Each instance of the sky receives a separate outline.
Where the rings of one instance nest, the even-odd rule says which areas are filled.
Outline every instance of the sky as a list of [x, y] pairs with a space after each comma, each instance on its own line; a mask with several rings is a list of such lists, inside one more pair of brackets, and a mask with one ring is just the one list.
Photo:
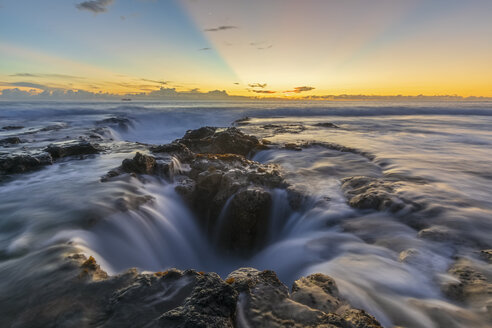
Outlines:
[[0, 89], [4, 98], [38, 95], [57, 97], [85, 97], [112, 94], [120, 96], [137, 95], [158, 98], [203, 96], [217, 98], [224, 96], [300, 98], [333, 95], [447, 95], [492, 97], [492, 0], [185, 0], [0, 0]]

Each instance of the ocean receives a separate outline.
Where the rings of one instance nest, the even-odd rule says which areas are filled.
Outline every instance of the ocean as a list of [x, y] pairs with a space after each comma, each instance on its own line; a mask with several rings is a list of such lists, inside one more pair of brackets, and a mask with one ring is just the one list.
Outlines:
[[[443, 286], [457, 280], [448, 271], [459, 259], [488, 279], [492, 276], [492, 266], [479, 253], [492, 247], [492, 102], [335, 102], [253, 101], [249, 102], [0, 102], [0, 137], [20, 137], [22, 143], [0, 146], [0, 157], [15, 154], [37, 154], [50, 144], [85, 139], [99, 143], [105, 149], [101, 154], [60, 160], [37, 171], [5, 176], [0, 179], [0, 294], [1, 312], [16, 313], [27, 296], [25, 286], [47, 285], [51, 276], [42, 274], [71, 254], [80, 252], [94, 257], [108, 274], [117, 274], [135, 266], [141, 271], [161, 271], [171, 268], [216, 272], [223, 277], [240, 266], [274, 270], [287, 286], [301, 276], [321, 272], [334, 278], [342, 294], [350, 303], [371, 313], [385, 326], [427, 327], [489, 327], [492, 296], [478, 297], [468, 304], [452, 298]], [[285, 190], [272, 190], [273, 203], [270, 213], [268, 243], [249, 258], [218, 252], [214, 238], [202, 230], [195, 216], [176, 192], [172, 181], [154, 177], [143, 180], [133, 177], [102, 183], [100, 178], [139, 151], [145, 153], [147, 144], [165, 144], [183, 136], [186, 131], [204, 126], [228, 127], [235, 125], [245, 133], [270, 141], [274, 146], [253, 155], [251, 159], [263, 163], [277, 164], [288, 182], [311, 199], [296, 211], [288, 209]], [[342, 185], [347, 178], [361, 176], [387, 181], [392, 194], [402, 204], [396, 209], [377, 210], [350, 206]], [[142, 196], [150, 196], [154, 201], [132, 208], [121, 208], [121, 204]], [[128, 125], [112, 122], [101, 124], [104, 119], [128, 118]], [[311, 145], [296, 151], [282, 146], [286, 144]], [[1, 129], [6, 126], [17, 126], [17, 129]]]

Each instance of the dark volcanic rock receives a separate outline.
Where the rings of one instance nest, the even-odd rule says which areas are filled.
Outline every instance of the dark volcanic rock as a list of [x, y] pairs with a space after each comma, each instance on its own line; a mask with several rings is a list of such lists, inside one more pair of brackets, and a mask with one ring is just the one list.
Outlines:
[[340, 127], [335, 124], [330, 122], [320, 122], [322, 123], [318, 123], [313, 126], [315, 126], [329, 128], [338, 128]]
[[21, 139], [17, 137], [7, 137], [9, 138], [0, 139], [0, 145], [17, 144], [22, 143]]
[[223, 247], [236, 253], [245, 253], [245, 256], [251, 251], [265, 243], [267, 235], [269, 223], [269, 218], [272, 202], [272, 197], [269, 191], [262, 188], [249, 188], [237, 192], [232, 198], [226, 210], [224, 223], [219, 222], [220, 226], [216, 227], [220, 230], [219, 236], [219, 240]]
[[65, 128], [69, 125], [65, 123], [59, 123], [61, 124], [56, 124], [44, 127], [39, 130], [39, 131], [44, 132], [53, 131], [57, 131]]
[[10, 126], [5, 126], [1, 128], [4, 130], [16, 130], [24, 128], [23, 126], [9, 125]]
[[147, 155], [137, 152], [133, 158], [124, 160], [121, 166], [108, 172], [108, 173], [101, 178], [101, 182], [106, 182], [113, 178], [125, 173], [136, 174], [141, 174], [161, 176], [169, 176], [170, 168], [173, 164], [172, 163], [164, 163], [158, 162], [156, 158], [152, 156]]
[[481, 257], [486, 261], [491, 264], [492, 264], [492, 249], [489, 249], [485, 250], [481, 250], [480, 253]]
[[251, 120], [250, 117], [246, 117], [248, 116], [241, 118], [236, 120], [232, 123], [233, 125], [238, 126], [248, 125], [250, 120]]
[[[123, 173], [148, 174], [164, 177], [175, 182], [177, 191], [196, 214], [200, 224], [213, 239], [218, 239], [217, 243], [222, 249], [246, 256], [263, 246], [266, 241], [272, 199], [270, 191], [275, 188], [288, 188], [276, 165], [267, 165], [246, 159], [244, 155], [259, 149], [263, 145], [254, 137], [248, 136], [234, 128], [220, 130], [213, 127], [205, 127], [188, 131], [183, 138], [166, 145], [155, 146], [150, 148], [155, 156], [143, 155], [139, 153], [132, 159], [125, 160], [120, 168], [110, 171], [101, 181], [106, 181]], [[298, 206], [299, 196], [294, 194], [292, 208]]]
[[488, 265], [477, 263], [467, 258], [459, 258], [451, 267], [448, 272], [450, 275], [454, 276], [457, 280], [446, 284], [443, 286], [443, 290], [446, 295], [452, 299], [473, 306], [482, 308], [485, 304], [488, 309], [489, 316], [492, 320], [492, 301], [489, 296], [492, 295], [492, 268]]
[[196, 153], [226, 154], [228, 153], [246, 156], [258, 150], [264, 149], [266, 147], [255, 137], [246, 135], [236, 128], [231, 128], [221, 129], [213, 127], [203, 127], [198, 129], [188, 131], [183, 138], [175, 141], [185, 145], [192, 151]]
[[[134, 268], [113, 277], [104, 272], [91, 256], [88, 260], [84, 255], [76, 254], [71, 256], [61, 264], [43, 266], [43, 272], [20, 272], [19, 275], [35, 275], [44, 280], [42, 289], [38, 285], [24, 284], [17, 297], [9, 300], [0, 295], [0, 300], [5, 306], [0, 307], [1, 324], [7, 327], [129, 327], [286, 327], [314, 327], [375, 328], [380, 326], [374, 318], [362, 311], [354, 309], [339, 297], [331, 278], [321, 275], [317, 283], [321, 292], [317, 291], [315, 297], [320, 293], [331, 293], [344, 307], [340, 314], [322, 311], [290, 297], [288, 288], [282, 284], [273, 271], [260, 271], [250, 268], [237, 269], [224, 280], [214, 273], [207, 273], [190, 270], [183, 271], [172, 269], [163, 272], [140, 273]], [[295, 293], [308, 295], [313, 289], [312, 284], [296, 282]], [[329, 281], [328, 289], [323, 285], [323, 281]], [[304, 278], [309, 283], [311, 277]]]
[[[349, 304], [339, 298], [338, 291], [334, 282], [331, 278], [320, 274], [313, 275], [297, 281], [293, 285], [292, 298], [289, 294], [288, 288], [282, 284], [273, 271], [261, 271], [251, 268], [242, 268], [231, 273], [226, 279], [239, 293], [236, 313], [238, 325], [248, 327], [333, 327], [373, 328], [382, 327], [374, 318], [363, 311], [351, 308]], [[323, 307], [321, 303], [326, 300], [332, 300], [337, 304], [343, 304], [344, 308], [340, 311], [341, 315], [333, 312], [340, 307], [334, 306], [330, 308]]]
[[300, 145], [293, 143], [286, 143], [283, 148], [288, 150], [301, 151], [302, 151], [302, 147]]
[[[239, 155], [225, 154], [227, 155], [198, 155], [190, 164], [190, 170], [184, 173], [187, 178], [180, 181], [176, 189], [185, 199], [198, 216], [202, 224], [213, 235], [218, 231], [219, 244], [230, 250], [240, 251], [244, 255], [251, 252], [254, 248], [261, 247], [265, 240], [271, 201], [270, 188], [286, 188], [287, 186], [276, 166], [272, 165], [264, 165], [247, 159]], [[228, 208], [223, 208], [228, 204]]]
[[306, 127], [299, 123], [290, 123], [286, 124], [269, 124], [262, 126], [263, 129], [270, 130], [275, 134], [281, 134], [286, 133], [297, 134], [302, 132], [307, 129], [306, 128]]
[[123, 171], [128, 173], [147, 174], [155, 174], [157, 165], [155, 158], [151, 156], [144, 155], [138, 152], [133, 159], [125, 159], [123, 162], [121, 167]]
[[122, 117], [113, 117], [105, 119], [96, 122], [97, 125], [103, 125], [112, 127], [116, 127], [120, 129], [125, 131], [129, 129], [128, 128], [132, 126], [132, 122], [128, 118]]
[[411, 210], [417, 210], [421, 208], [418, 204], [400, 197], [397, 195], [396, 190], [398, 183], [393, 181], [389, 181], [381, 178], [377, 178], [362, 176], [356, 176], [354, 177], [349, 177], [342, 180], [342, 188], [350, 206], [355, 208], [362, 209], [387, 210], [395, 212], [407, 208]]
[[225, 282], [215, 273], [197, 273], [193, 271], [185, 271], [185, 274], [192, 275], [194, 279], [191, 292], [187, 298], [183, 300], [181, 305], [173, 309], [162, 314], [158, 320], [160, 326], [165, 327], [234, 327], [234, 320], [235, 308], [237, 297], [237, 293], [230, 285]]
[[394, 206], [396, 210], [403, 208], [403, 204], [394, 196], [394, 185], [381, 179], [361, 176], [344, 178], [342, 181], [342, 187], [348, 200], [350, 206], [361, 209], [367, 209], [384, 210]]
[[327, 142], [302, 142], [298, 143], [291, 143], [285, 144], [284, 149], [298, 151], [304, 149], [302, 148], [320, 147], [328, 149], [356, 154], [364, 157], [371, 161], [372, 161], [376, 158], [373, 154], [357, 149], [351, 147], [347, 147], [339, 144]]
[[52, 164], [52, 157], [48, 154], [35, 156], [31, 155], [12, 155], [0, 156], [0, 173], [5, 174], [23, 173], [26, 172], [36, 170], [44, 166]]
[[93, 144], [89, 142], [85, 141], [81, 141], [81, 142], [57, 144], [50, 145], [44, 150], [47, 152], [55, 159], [71, 156], [97, 154], [101, 152], [101, 150], [97, 144]]
[[340, 297], [335, 281], [331, 277], [318, 273], [301, 278], [293, 283], [291, 296], [292, 300], [305, 305], [313, 309], [319, 310], [325, 313], [338, 313], [348, 327], [372, 328], [381, 327], [378, 321], [372, 316], [362, 310], [351, 308], [350, 304]]
[[174, 156], [177, 158], [182, 161], [188, 161], [194, 158], [195, 154], [185, 145], [181, 143], [177, 142], [173, 142], [173, 143], [162, 145], [154, 146], [150, 148], [151, 151], [155, 153], [164, 153], [170, 156]]

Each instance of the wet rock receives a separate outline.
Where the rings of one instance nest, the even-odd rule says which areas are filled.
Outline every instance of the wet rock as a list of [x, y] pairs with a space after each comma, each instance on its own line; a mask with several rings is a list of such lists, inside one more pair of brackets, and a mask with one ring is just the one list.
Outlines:
[[182, 176], [175, 180], [176, 184], [175, 191], [189, 204], [193, 203], [193, 197], [195, 190], [196, 185], [194, 180]]
[[125, 211], [138, 209], [141, 206], [150, 202], [154, 201], [155, 199], [153, 196], [149, 195], [144, 195], [140, 196], [127, 197], [129, 196], [118, 198], [115, 202], [115, 208], [123, 212]]
[[301, 151], [302, 151], [302, 147], [300, 145], [293, 143], [286, 143], [283, 148], [288, 150]]
[[133, 159], [125, 159], [122, 163], [121, 169], [126, 173], [147, 174], [152, 174], [156, 173], [157, 163], [155, 158], [151, 156], [141, 154], [140, 152], [137, 152]]
[[[0, 299], [6, 306], [0, 307], [1, 324], [7, 327], [49, 327], [54, 326], [87, 327], [91, 326], [104, 327], [209, 327], [340, 327], [348, 328], [380, 327], [374, 319], [362, 311], [351, 308], [348, 304], [341, 314], [324, 312], [292, 299], [286, 286], [282, 284], [273, 271], [260, 271], [250, 268], [237, 269], [223, 281], [217, 274], [185, 270], [170, 269], [162, 272], [140, 273], [134, 268], [112, 277], [104, 272], [94, 258], [75, 253], [63, 261], [42, 265], [43, 270], [33, 270], [29, 272], [19, 272], [20, 276], [33, 275], [43, 280], [43, 286], [24, 284], [17, 297], [6, 301], [0, 294]], [[296, 284], [295, 293], [308, 294], [314, 284], [328, 293], [336, 293], [334, 283], [331, 278], [321, 275], [311, 284], [313, 275]]]
[[351, 309], [347, 310], [340, 315], [348, 325], [346, 326], [357, 328], [381, 328], [382, 326], [374, 317], [363, 310], [357, 309]]
[[22, 143], [21, 139], [17, 137], [7, 137], [9, 138], [0, 139], [0, 145], [18, 144]]
[[332, 128], [338, 128], [340, 127], [335, 124], [330, 122], [323, 122], [319, 123], [313, 125], [319, 127]]
[[309, 276], [301, 278], [293, 283], [292, 290], [292, 299], [297, 302], [304, 304], [312, 308], [325, 312], [336, 312], [341, 307], [345, 305], [340, 299], [337, 287], [334, 280], [328, 276], [321, 274], [314, 274]]
[[228, 284], [221, 279], [217, 274], [211, 273], [207, 273], [201, 274], [199, 273], [194, 275], [195, 281], [193, 289], [182, 305], [164, 313], [158, 320], [159, 324], [164, 327], [234, 327], [234, 318], [237, 296], [237, 292]]
[[36, 170], [44, 166], [52, 164], [52, 157], [48, 154], [42, 154], [37, 156], [33, 155], [6, 155], [0, 156], [0, 174], [9, 174], [22, 173], [31, 171]]
[[486, 261], [491, 264], [492, 264], [492, 249], [486, 249], [488, 250], [484, 250], [480, 251], [480, 256]]
[[[84, 278], [92, 281], [96, 281], [103, 280], [108, 278], [108, 274], [104, 271], [102, 270], [100, 266], [92, 256], [91, 256], [81, 264], [81, 271], [79, 275], [80, 278]], [[85, 258], [78, 254], [75, 258], [84, 260]]]
[[134, 175], [152, 175], [164, 177], [169, 177], [170, 171], [170, 167], [174, 164], [171, 162], [167, 162], [159, 160], [155, 157], [137, 152], [133, 158], [123, 160], [122, 164], [121, 166], [110, 171], [108, 173], [101, 177], [100, 182], [107, 182], [114, 178], [127, 173]]
[[174, 156], [181, 161], [188, 161], [194, 158], [195, 154], [185, 145], [181, 143], [177, 142], [173, 142], [173, 143], [155, 146], [153, 146], [149, 149], [153, 152], [158, 154], [160, 153], [164, 153], [170, 156]]
[[44, 127], [39, 130], [39, 131], [44, 132], [53, 131], [57, 131], [65, 128], [69, 125], [65, 123], [59, 123], [61, 124], [56, 124]]
[[120, 129], [126, 131], [132, 126], [132, 123], [130, 119], [123, 117], [109, 117], [111, 118], [104, 119], [96, 122], [97, 125], [102, 125], [119, 128]]
[[17, 130], [25, 128], [22, 126], [13, 125], [10, 125], [2, 127], [3, 130], [7, 130], [8, 131], [13, 130]]
[[251, 120], [251, 118], [246, 116], [246, 117], [241, 118], [234, 121], [232, 124], [236, 126], [241, 126], [248, 125], [250, 120]]
[[236, 154], [246, 156], [254, 152], [266, 148], [256, 137], [247, 135], [236, 128], [231, 128], [221, 129], [213, 127], [203, 127], [198, 129], [188, 131], [182, 139], [175, 140], [176, 142], [184, 144], [192, 151], [196, 153], [227, 154]]
[[[381, 327], [379, 323], [371, 316], [360, 310], [353, 309], [345, 302], [339, 299], [335, 283], [331, 278], [321, 274], [313, 275], [299, 280], [294, 283], [291, 297], [287, 287], [281, 282], [273, 271], [261, 271], [251, 268], [242, 268], [231, 273], [225, 281], [231, 284], [239, 293], [237, 305], [236, 320], [239, 326], [262, 327], [375, 327]], [[327, 299], [337, 304], [345, 304], [341, 315], [332, 311], [339, 307], [323, 304]]]
[[[180, 194], [197, 216], [199, 223], [207, 233], [223, 251], [233, 252], [237, 255], [248, 256], [265, 244], [269, 222], [270, 211], [272, 200], [271, 189], [288, 187], [277, 166], [270, 164], [263, 164], [249, 160], [243, 154], [249, 154], [261, 144], [257, 139], [246, 135], [234, 128], [220, 130], [212, 127], [206, 127], [188, 131], [183, 138], [166, 145], [155, 146], [150, 148], [154, 156], [143, 155], [139, 153], [132, 159], [125, 160], [120, 168], [110, 171], [101, 181], [106, 181], [124, 172], [129, 173], [158, 175], [174, 181], [176, 193]], [[292, 204], [303, 199], [292, 192]]]
[[384, 179], [362, 176], [356, 176], [354, 177], [349, 177], [342, 180], [342, 188], [350, 206], [359, 209], [388, 210], [394, 212], [407, 208], [414, 210], [420, 209], [420, 205], [400, 197], [396, 194], [397, 183], [392, 181], [388, 181]]
[[187, 177], [184, 184], [179, 183], [176, 189], [179, 193], [184, 194], [187, 201], [198, 216], [202, 224], [211, 235], [216, 234], [216, 230], [220, 230], [218, 243], [230, 250], [235, 250], [245, 255], [264, 243], [268, 224], [269, 211], [271, 206], [271, 196], [269, 190], [273, 188], [286, 188], [287, 186], [280, 173], [274, 165], [263, 165], [256, 162], [250, 161], [239, 155], [197, 155], [196, 159], [190, 163], [190, 171], [185, 173]]
[[281, 134], [286, 133], [297, 134], [302, 132], [307, 129], [302, 124], [296, 123], [290, 123], [288, 124], [269, 124], [262, 126], [263, 129], [270, 130], [275, 134]]
[[457, 279], [447, 283], [443, 286], [443, 290], [446, 295], [452, 299], [472, 306], [483, 307], [485, 303], [489, 309], [489, 314], [492, 319], [492, 300], [490, 297], [492, 294], [492, 269], [487, 265], [482, 265], [467, 258], [459, 258], [451, 267], [448, 272], [451, 275]]
[[356, 154], [364, 157], [371, 161], [375, 159], [374, 155], [364, 151], [355, 148], [349, 147], [334, 143], [326, 142], [299, 142], [297, 143], [290, 143], [285, 145], [284, 149], [290, 150], [294, 150], [298, 151], [300, 149], [315, 147], [319, 147], [334, 150], [341, 152], [346, 152]]
[[79, 142], [72, 142], [57, 144], [53, 144], [48, 146], [45, 150], [47, 152], [51, 155], [53, 159], [57, 159], [66, 157], [71, 156], [79, 156], [84, 155], [97, 154], [101, 152], [101, 150], [98, 145], [85, 141], [81, 141]]
[[253, 250], [260, 248], [265, 244], [269, 225], [269, 218], [272, 202], [272, 198], [270, 192], [262, 188], [249, 188], [237, 192], [232, 198], [226, 210], [224, 223], [219, 222], [220, 226], [216, 228], [220, 229], [219, 240], [223, 247], [237, 254], [247, 255]]
[[287, 192], [287, 196], [290, 207], [295, 210], [299, 210], [306, 199], [307, 198], [305, 194], [291, 186], [286, 187]]

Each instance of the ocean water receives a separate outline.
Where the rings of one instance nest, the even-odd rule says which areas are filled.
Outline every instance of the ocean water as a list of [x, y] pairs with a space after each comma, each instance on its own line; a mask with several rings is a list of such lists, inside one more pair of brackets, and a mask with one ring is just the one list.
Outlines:
[[[106, 271], [114, 275], [134, 266], [143, 271], [161, 271], [172, 267], [217, 272], [223, 276], [240, 267], [248, 266], [275, 271], [287, 286], [301, 276], [320, 271], [335, 278], [341, 293], [355, 306], [366, 310], [377, 317], [385, 327], [491, 327], [486, 317], [492, 303], [492, 297], [478, 304], [466, 306], [450, 299], [442, 291], [442, 286], [455, 279], [446, 272], [457, 258], [465, 258], [483, 271], [492, 274], [492, 267], [480, 258], [479, 251], [492, 248], [492, 102], [397, 103], [383, 102], [286, 102], [195, 102], [89, 103], [67, 102], [21, 103], [0, 102], [0, 126], [23, 125], [21, 130], [0, 130], [0, 137], [19, 136], [25, 143], [0, 149], [0, 154], [38, 152], [50, 143], [87, 137], [99, 126], [95, 123], [109, 117], [128, 117], [131, 121], [131, 127], [109, 126], [100, 142], [106, 149], [103, 153], [82, 160], [66, 159], [34, 172], [12, 176], [0, 182], [0, 292], [2, 301], [23, 298], [22, 286], [43, 284], [38, 275], [29, 271], [42, 271], [71, 253], [80, 252], [94, 256]], [[175, 192], [171, 182], [149, 177], [145, 182], [131, 177], [102, 184], [99, 178], [148, 144], [164, 144], [182, 136], [187, 130], [205, 126], [230, 127], [236, 119], [250, 117], [247, 125], [239, 126], [243, 131], [279, 144], [298, 142], [327, 142], [353, 148], [353, 153], [318, 147], [310, 147], [298, 152], [280, 149], [266, 150], [256, 154], [253, 159], [265, 163], [279, 163], [288, 182], [312, 197], [311, 201], [295, 213], [287, 209], [285, 191], [272, 189], [274, 199], [268, 245], [250, 258], [225, 257], [217, 252], [211, 239], [199, 227], [194, 216]], [[396, 183], [398, 196], [419, 204], [420, 211], [363, 211], [349, 207], [341, 188], [342, 179], [354, 176], [365, 176], [390, 179]], [[136, 209], [122, 210], [121, 203], [148, 194], [155, 200]], [[328, 128], [315, 125], [328, 122], [336, 124], [339, 128]], [[419, 230], [425, 227], [435, 233], [430, 236]]]

